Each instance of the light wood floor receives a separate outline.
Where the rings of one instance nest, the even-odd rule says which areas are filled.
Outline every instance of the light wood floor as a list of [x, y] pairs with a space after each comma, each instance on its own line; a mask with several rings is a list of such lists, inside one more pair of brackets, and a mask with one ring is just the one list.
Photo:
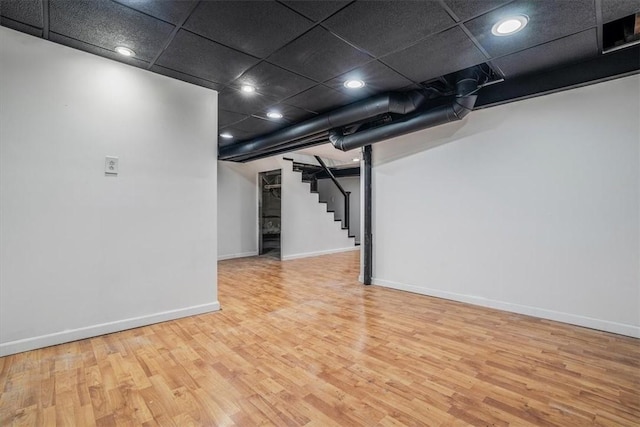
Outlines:
[[357, 283], [358, 252], [340, 254], [285, 262], [255, 258], [220, 262], [219, 295], [223, 311], [197, 316], [11, 356], [0, 359], [0, 425], [88, 426], [161, 425], [250, 426], [254, 425], [307, 426], [489, 425], [584, 426], [591, 425], [640, 426], [640, 340], [561, 324]]

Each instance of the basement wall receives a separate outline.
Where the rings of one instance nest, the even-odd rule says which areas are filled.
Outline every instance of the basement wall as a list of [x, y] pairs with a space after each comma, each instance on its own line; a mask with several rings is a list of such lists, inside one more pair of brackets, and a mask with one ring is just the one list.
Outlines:
[[[282, 169], [282, 189], [281, 252], [283, 260], [299, 258], [358, 249], [354, 244], [333, 220], [333, 214], [327, 213], [325, 204], [319, 204], [317, 194], [310, 194], [309, 184], [301, 183], [301, 174], [292, 170], [292, 162], [282, 159], [283, 155], [246, 163], [237, 163], [225, 161], [218, 161], [218, 205], [220, 206], [218, 220], [219, 239], [218, 244], [218, 260], [258, 255], [258, 173], [278, 169]], [[283, 157], [293, 157], [290, 153]]]
[[373, 145], [373, 202], [374, 283], [378, 285], [546, 318], [640, 338], [640, 75], [620, 79], [474, 112], [461, 121]]
[[360, 249], [355, 246], [355, 239], [347, 237], [349, 231], [341, 229], [341, 222], [335, 220], [333, 213], [327, 212], [326, 204], [319, 204], [319, 194], [310, 192], [310, 184], [301, 182], [302, 173], [292, 171], [292, 162], [286, 161], [283, 171], [282, 216], [282, 259], [284, 260], [314, 256]]
[[[0, 293], [0, 355], [4, 355], [200, 313], [218, 310], [216, 267], [216, 216], [217, 96], [215, 92], [0, 27]], [[119, 156], [120, 174], [116, 177], [105, 176], [105, 156]]]
[[[226, 161], [218, 161], [218, 202], [219, 210], [217, 219], [218, 223], [218, 260], [254, 256], [258, 255], [258, 193], [257, 180], [258, 168], [252, 163], [237, 163]], [[279, 165], [274, 164], [272, 169], [280, 169]]]

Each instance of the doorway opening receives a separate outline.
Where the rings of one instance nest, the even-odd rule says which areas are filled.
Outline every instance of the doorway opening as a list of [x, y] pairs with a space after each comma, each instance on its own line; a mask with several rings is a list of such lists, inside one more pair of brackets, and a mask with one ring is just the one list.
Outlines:
[[281, 181], [282, 175], [280, 169], [269, 171], [259, 173], [260, 190], [259, 195], [259, 215], [260, 221], [259, 254], [281, 259]]

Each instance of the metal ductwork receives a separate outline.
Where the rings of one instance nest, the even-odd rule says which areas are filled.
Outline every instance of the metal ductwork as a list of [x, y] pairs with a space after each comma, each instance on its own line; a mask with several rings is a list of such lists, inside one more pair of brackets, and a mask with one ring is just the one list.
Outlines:
[[[447, 93], [452, 93], [452, 100], [436, 107], [427, 98], [426, 91], [416, 90], [403, 93], [389, 93], [372, 97], [343, 107], [261, 137], [220, 147], [219, 160], [246, 161], [274, 155], [324, 143], [328, 140], [338, 149], [347, 151], [391, 138], [454, 121], [460, 120], [468, 114], [474, 107], [480, 85], [484, 84], [490, 76], [480, 65], [440, 79], [449, 83]], [[446, 100], [444, 96], [435, 101], [439, 102]]]
[[425, 96], [418, 90], [402, 93], [391, 93], [380, 95], [348, 105], [339, 109], [326, 113], [292, 126], [255, 139], [228, 145], [220, 148], [219, 155], [219, 160], [244, 160], [260, 153], [265, 153], [273, 151], [280, 151], [295, 142], [326, 131], [360, 122], [384, 114], [408, 114], [417, 110], [425, 101]]
[[450, 103], [422, 111], [418, 111], [414, 113], [387, 124], [346, 135], [339, 128], [329, 131], [329, 139], [336, 149], [347, 151], [391, 138], [454, 121], [460, 120], [473, 110], [479, 87], [479, 76], [475, 69], [458, 74], [455, 91], [455, 97]]

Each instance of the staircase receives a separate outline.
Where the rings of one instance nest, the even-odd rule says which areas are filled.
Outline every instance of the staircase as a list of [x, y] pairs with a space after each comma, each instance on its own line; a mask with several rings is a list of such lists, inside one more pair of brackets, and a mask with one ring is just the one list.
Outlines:
[[301, 173], [301, 182], [309, 184], [309, 189], [310, 193], [318, 195], [318, 203], [323, 205], [326, 212], [333, 214], [333, 220], [339, 223], [341, 229], [347, 232], [347, 236], [352, 240], [353, 238], [354, 246], [360, 246], [360, 243], [355, 241], [356, 236], [352, 234], [350, 228], [345, 223], [347, 222], [334, 210], [330, 210], [328, 206], [328, 201], [323, 200], [323, 195], [318, 190], [318, 175], [324, 171], [322, 167], [303, 163], [293, 162], [293, 163], [293, 171]]

